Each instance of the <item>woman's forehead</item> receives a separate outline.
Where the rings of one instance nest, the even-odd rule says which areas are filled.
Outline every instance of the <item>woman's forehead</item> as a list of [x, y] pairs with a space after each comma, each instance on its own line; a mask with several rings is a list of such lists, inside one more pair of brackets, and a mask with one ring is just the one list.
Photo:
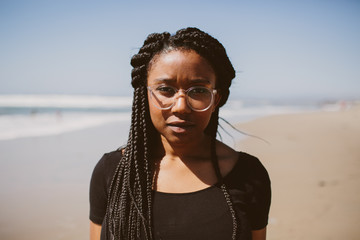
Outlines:
[[213, 69], [207, 60], [194, 51], [190, 50], [173, 50], [173, 51], [162, 53], [155, 57], [154, 61], [148, 71], [148, 82], [167, 81], [176, 81], [179, 79], [185, 79], [187, 80], [213, 84], [215, 84], [216, 77]]

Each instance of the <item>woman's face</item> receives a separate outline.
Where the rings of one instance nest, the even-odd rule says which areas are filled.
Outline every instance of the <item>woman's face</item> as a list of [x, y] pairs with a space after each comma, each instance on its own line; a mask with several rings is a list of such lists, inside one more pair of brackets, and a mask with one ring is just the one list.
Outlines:
[[213, 69], [205, 59], [195, 52], [190, 50], [175, 50], [155, 56], [148, 72], [148, 76], [147, 83], [148, 87], [153, 88], [159, 86], [170, 86], [184, 91], [179, 91], [174, 98], [174, 104], [171, 108], [164, 110], [155, 107], [150, 96], [150, 91], [148, 91], [149, 108], [151, 119], [157, 131], [161, 134], [161, 138], [171, 144], [187, 144], [196, 141], [201, 141], [204, 137], [204, 131], [220, 98], [219, 94], [215, 94], [214, 98], [214, 102], [207, 110], [200, 112], [192, 110], [187, 103], [185, 90], [195, 86], [199, 86], [214, 89], [216, 81], [216, 77]]

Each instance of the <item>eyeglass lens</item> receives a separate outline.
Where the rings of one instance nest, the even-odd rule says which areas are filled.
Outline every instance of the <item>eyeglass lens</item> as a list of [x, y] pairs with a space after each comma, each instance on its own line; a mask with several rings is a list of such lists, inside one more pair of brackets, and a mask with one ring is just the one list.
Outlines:
[[[198, 110], [202, 110], [207, 108], [211, 105], [213, 96], [211, 90], [207, 88], [203, 87], [193, 87], [186, 92], [186, 96], [188, 105], [193, 109]], [[177, 89], [172, 87], [164, 86], [160, 86], [151, 90], [152, 94], [152, 101], [157, 107], [161, 109], [165, 109], [171, 107], [177, 99], [176, 97]]]

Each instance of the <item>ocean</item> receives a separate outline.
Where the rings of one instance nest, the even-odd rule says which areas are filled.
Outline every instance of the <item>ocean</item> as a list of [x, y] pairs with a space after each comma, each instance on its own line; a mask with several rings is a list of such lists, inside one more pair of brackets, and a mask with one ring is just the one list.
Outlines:
[[[0, 95], [0, 140], [6, 140], [22, 138], [55, 135], [98, 126], [110, 123], [118, 123], [128, 125], [130, 122], [132, 97], [112, 96], [67, 95]], [[232, 124], [247, 121], [264, 116], [269, 115], [300, 112], [318, 109], [317, 105], [301, 104], [276, 104], [266, 101], [232, 100], [230, 99], [220, 112], [220, 116]], [[220, 120], [220, 123], [225, 129], [229, 129], [226, 123]]]

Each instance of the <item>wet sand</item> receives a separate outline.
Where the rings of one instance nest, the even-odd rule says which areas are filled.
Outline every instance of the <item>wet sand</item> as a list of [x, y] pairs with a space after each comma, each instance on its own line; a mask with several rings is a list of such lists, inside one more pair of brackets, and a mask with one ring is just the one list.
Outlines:
[[128, 127], [123, 124], [109, 124], [107, 125], [53, 136], [28, 138], [0, 141], [0, 240], [22, 240], [26, 239], [47, 240], [54, 239], [75, 240], [88, 239], [88, 227], [89, 223], [88, 216], [89, 205], [88, 200], [88, 193], [90, 177], [94, 166], [101, 157], [103, 153], [111, 151], [124, 144], [127, 136]]

